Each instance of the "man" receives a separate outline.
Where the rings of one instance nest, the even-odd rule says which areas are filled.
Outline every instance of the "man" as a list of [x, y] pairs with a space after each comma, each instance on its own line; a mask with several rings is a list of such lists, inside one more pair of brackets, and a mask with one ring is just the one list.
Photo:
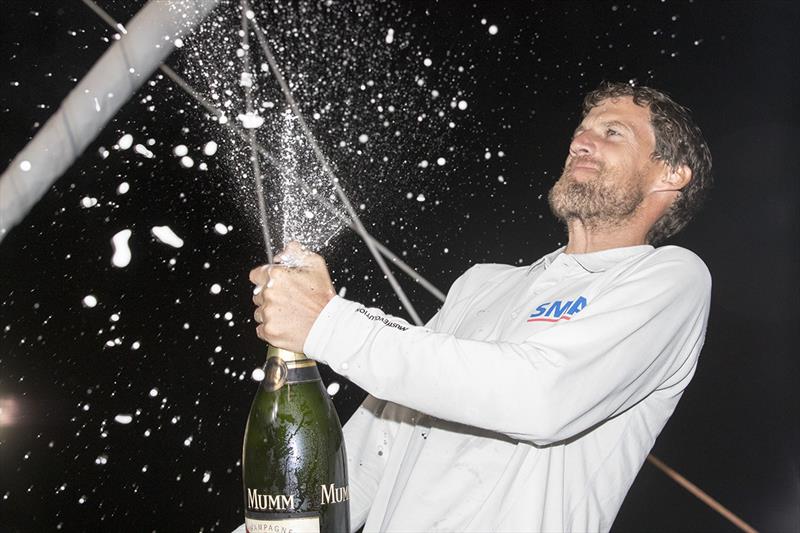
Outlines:
[[693, 375], [706, 330], [711, 280], [704, 263], [688, 249], [652, 246], [682, 228], [696, 210], [711, 181], [709, 151], [687, 111], [658, 90], [621, 84], [603, 84], [584, 99], [583, 119], [572, 137], [563, 173], [548, 195], [551, 209], [568, 227], [568, 244], [524, 268], [492, 264], [473, 266], [453, 284], [440, 312], [423, 328], [336, 296], [323, 259], [293, 243], [278, 257], [278, 262], [303, 258], [304, 268], [262, 267], [251, 271], [251, 280], [263, 289], [255, 297], [258, 336], [279, 347], [301, 352], [328, 365], [371, 393], [345, 427], [350, 483], [352, 525], [355, 530], [366, 522], [365, 531], [608, 531], [641, 465]]

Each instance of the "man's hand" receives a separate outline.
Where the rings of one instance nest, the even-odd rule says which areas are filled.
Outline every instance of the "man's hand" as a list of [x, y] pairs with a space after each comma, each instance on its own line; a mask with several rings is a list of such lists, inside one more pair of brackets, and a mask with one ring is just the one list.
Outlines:
[[253, 301], [257, 307], [254, 317], [259, 324], [256, 329], [258, 337], [277, 347], [297, 352], [302, 352], [306, 338], [317, 317], [325, 306], [333, 297], [335, 293], [324, 259], [319, 255], [309, 251], [297, 242], [292, 241], [275, 259], [275, 265], [267, 265], [255, 268], [250, 272], [249, 279], [257, 286], [254, 293]]

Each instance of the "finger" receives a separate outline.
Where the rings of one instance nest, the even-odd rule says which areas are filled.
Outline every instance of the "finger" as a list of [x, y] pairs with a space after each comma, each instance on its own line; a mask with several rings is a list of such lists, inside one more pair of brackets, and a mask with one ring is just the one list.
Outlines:
[[251, 282], [257, 285], [265, 285], [269, 276], [269, 265], [262, 265], [251, 270], [249, 274], [249, 278]]
[[264, 330], [263, 325], [260, 325], [256, 327], [256, 333], [257, 335], [261, 340], [268, 341], [265, 334]]
[[277, 282], [284, 278], [288, 271], [292, 270], [291, 268], [285, 265], [271, 265], [269, 271], [266, 282], [264, 285], [264, 289], [267, 289], [271, 287]]
[[256, 308], [253, 315], [255, 322], [261, 324], [263, 321], [261, 317], [261, 308]]

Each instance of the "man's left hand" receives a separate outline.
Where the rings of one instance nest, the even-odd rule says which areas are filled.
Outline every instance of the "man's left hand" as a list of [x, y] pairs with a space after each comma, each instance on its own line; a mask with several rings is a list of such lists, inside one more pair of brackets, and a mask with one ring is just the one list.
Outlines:
[[258, 337], [277, 347], [297, 352], [303, 352], [304, 343], [315, 321], [324, 307], [333, 297], [335, 293], [325, 261], [320, 255], [311, 252], [295, 241], [289, 243], [283, 251], [275, 257], [275, 264], [261, 266], [252, 270], [249, 275], [251, 282], [257, 285], [253, 301], [257, 307], [253, 317], [259, 324], [256, 329]]

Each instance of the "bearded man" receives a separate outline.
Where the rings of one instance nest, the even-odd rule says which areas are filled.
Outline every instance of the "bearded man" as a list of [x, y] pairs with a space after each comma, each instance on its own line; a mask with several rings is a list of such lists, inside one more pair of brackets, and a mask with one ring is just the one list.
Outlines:
[[563, 173], [548, 195], [553, 213], [567, 225], [568, 244], [525, 267], [490, 264], [475, 265], [454, 282], [440, 311], [422, 328], [335, 295], [324, 260], [293, 243], [277, 258], [280, 263], [303, 256], [303, 268], [259, 267], [251, 271], [251, 280], [262, 289], [255, 297], [258, 336], [275, 346], [299, 352], [326, 364], [370, 393], [345, 426], [353, 530], [376, 531], [553, 531], [608, 531], [637, 473], [695, 371], [708, 320], [711, 280], [706, 266], [694, 253], [676, 246], [653, 247], [682, 228], [695, 213], [711, 182], [711, 158], [701, 133], [685, 109], [663, 93], [649, 88], [607, 83], [585, 96], [582, 121], [573, 135]]

